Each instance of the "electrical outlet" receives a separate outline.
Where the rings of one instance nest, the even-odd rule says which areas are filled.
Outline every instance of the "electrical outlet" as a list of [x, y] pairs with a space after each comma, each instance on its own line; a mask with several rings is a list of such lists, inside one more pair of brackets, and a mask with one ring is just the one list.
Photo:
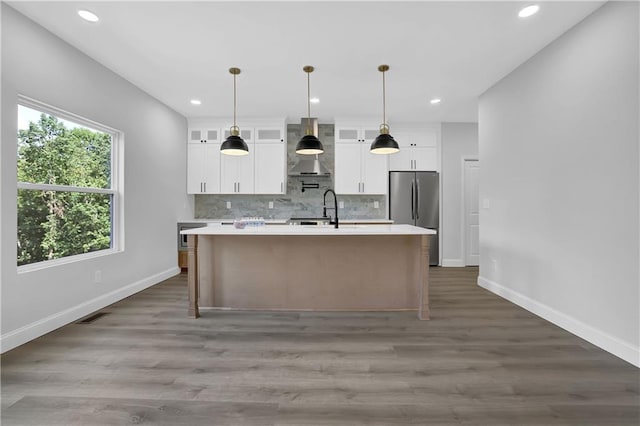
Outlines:
[[374, 201], [373, 203], [373, 207], [376, 209], [379, 209], [379, 203], [378, 201]]
[[94, 283], [101, 283], [102, 280], [101, 275], [101, 270], [96, 270], [94, 274]]
[[340, 209], [344, 208], [344, 203], [343, 201], [339, 201], [339, 208], [342, 208]]
[[493, 272], [497, 272], [498, 268], [498, 261], [496, 259], [492, 259], [492, 268]]
[[226, 207], [227, 209], [231, 209], [231, 202], [229, 201], [226, 202]]
[[273, 201], [269, 201], [268, 206], [269, 209], [273, 209], [274, 207], [274, 203]]
[[483, 199], [482, 206], [485, 209], [489, 209], [490, 207], [490, 203], [489, 199], [485, 199], [487, 198]]

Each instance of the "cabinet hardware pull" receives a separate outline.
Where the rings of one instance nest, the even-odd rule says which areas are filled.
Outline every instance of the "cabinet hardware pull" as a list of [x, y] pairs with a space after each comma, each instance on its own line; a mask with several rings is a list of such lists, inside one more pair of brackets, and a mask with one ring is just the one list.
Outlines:
[[281, 192], [284, 192], [283, 183], [282, 181], [281, 184]]

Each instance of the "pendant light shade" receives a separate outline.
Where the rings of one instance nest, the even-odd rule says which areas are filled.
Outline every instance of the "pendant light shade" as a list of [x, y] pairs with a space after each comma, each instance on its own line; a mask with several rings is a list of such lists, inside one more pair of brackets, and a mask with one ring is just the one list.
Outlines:
[[230, 135], [222, 144], [220, 148], [221, 153], [227, 155], [236, 155], [234, 156], [246, 155], [250, 152], [246, 143], [240, 136], [240, 130], [236, 123], [236, 76], [241, 72], [240, 68], [229, 68], [229, 72], [233, 75], [234, 81], [234, 112], [233, 125], [230, 129]]
[[310, 103], [310, 73], [314, 71], [314, 66], [306, 66], [302, 69], [307, 73], [307, 82], [308, 114], [307, 127], [305, 131], [305, 134], [296, 145], [296, 154], [309, 155], [320, 154], [324, 152], [324, 148], [321, 142], [314, 134], [311, 126]]
[[385, 76], [385, 72], [389, 70], [389, 65], [379, 65], [378, 71], [382, 72], [383, 80], [383, 124], [380, 125], [380, 133], [373, 142], [370, 148], [370, 153], [381, 154], [392, 154], [400, 151], [398, 143], [395, 140], [389, 133], [389, 127], [386, 121], [386, 97]]

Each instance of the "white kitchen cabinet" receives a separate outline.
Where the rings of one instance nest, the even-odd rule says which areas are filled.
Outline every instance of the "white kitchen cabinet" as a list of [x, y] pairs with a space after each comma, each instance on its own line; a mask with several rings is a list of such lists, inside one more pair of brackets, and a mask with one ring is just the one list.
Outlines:
[[220, 136], [220, 129], [211, 127], [190, 127], [188, 130], [188, 143], [193, 144], [218, 143], [221, 143]]
[[362, 147], [361, 155], [362, 163], [362, 194], [387, 194], [388, 178], [388, 155], [370, 153], [370, 143], [369, 143]]
[[252, 194], [254, 191], [254, 162], [255, 154], [252, 143], [249, 147], [249, 154], [240, 156], [226, 155], [220, 155], [221, 184], [220, 193], [227, 194]]
[[[241, 126], [240, 131], [240, 137], [248, 144], [252, 143], [253, 141], [253, 128], [242, 128]], [[223, 131], [222, 135], [223, 137], [221, 142], [224, 142], [230, 135], [230, 126], [227, 126], [225, 130]]]
[[387, 174], [388, 170], [387, 155], [372, 154], [370, 151], [370, 140], [358, 143], [348, 143], [336, 144], [335, 149], [335, 189], [337, 194], [386, 194], [387, 190]]
[[[284, 194], [286, 191], [287, 164], [286, 155], [286, 145], [283, 143], [270, 143], [256, 142], [254, 145], [255, 158], [254, 169], [254, 193], [259, 194]], [[259, 131], [255, 133], [258, 135]]]
[[[240, 135], [249, 146], [249, 154], [244, 156], [233, 156], [221, 155], [219, 151], [221, 144], [230, 134], [231, 125], [228, 119], [214, 120], [199, 118], [188, 121], [188, 178], [187, 189], [189, 194], [281, 194], [286, 192], [287, 161], [285, 120], [275, 119], [261, 119], [240, 123]], [[211, 158], [213, 153], [214, 168], [206, 169], [210, 172], [215, 169], [215, 182], [212, 176], [203, 177], [205, 158]], [[215, 150], [209, 149], [206, 154], [203, 149], [191, 149], [192, 146], [215, 146]]]
[[400, 152], [390, 155], [389, 164], [389, 169], [392, 171], [437, 171], [438, 167], [437, 156], [437, 147], [429, 147], [405, 146], [400, 148]]
[[379, 133], [379, 129], [371, 126], [364, 127], [348, 126], [344, 126], [336, 124], [335, 131], [335, 140], [336, 144], [343, 143], [363, 143], [367, 140], [370, 145]]
[[[240, 137], [247, 143], [249, 150], [249, 154], [240, 156], [224, 155], [220, 155], [221, 185], [220, 193], [225, 194], [251, 194], [254, 190], [254, 162], [255, 156], [253, 138], [254, 133], [252, 127], [240, 127]], [[222, 133], [223, 143], [230, 135], [230, 130], [231, 124], [225, 126]]]
[[284, 134], [285, 130], [283, 127], [254, 127], [254, 143], [275, 143], [284, 144], [285, 138]]
[[427, 128], [405, 129], [401, 128], [391, 132], [394, 138], [398, 142], [400, 149], [399, 153], [389, 155], [389, 169], [392, 171], [438, 171], [438, 134], [435, 128]]
[[204, 143], [189, 144], [187, 148], [188, 153], [187, 158], [187, 194], [214, 194], [220, 192], [220, 144]]
[[372, 125], [354, 125], [350, 123], [336, 121], [335, 129], [335, 189], [338, 194], [387, 194], [388, 164], [387, 155], [370, 154], [370, 147], [375, 138], [379, 135], [379, 127]]

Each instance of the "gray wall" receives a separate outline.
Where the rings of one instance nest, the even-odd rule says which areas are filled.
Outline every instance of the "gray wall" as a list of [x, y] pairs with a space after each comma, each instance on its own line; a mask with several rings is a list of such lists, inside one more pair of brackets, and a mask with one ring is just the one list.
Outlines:
[[[317, 217], [322, 215], [322, 202], [324, 191], [329, 188], [333, 188], [334, 152], [334, 124], [319, 124], [318, 135], [326, 151], [320, 155], [320, 160], [332, 173], [331, 177], [304, 177], [288, 176], [286, 195], [194, 195], [194, 203], [195, 219], [230, 219], [245, 216], [258, 216], [267, 219], [287, 219], [291, 217]], [[339, 217], [343, 219], [377, 219], [386, 217], [386, 195], [338, 195], [338, 200], [344, 202], [344, 209], [340, 209]], [[295, 147], [301, 136], [300, 124], [288, 124], [287, 131], [288, 169], [296, 163], [298, 157], [295, 153]], [[301, 190], [303, 181], [307, 183], [317, 183], [320, 188]], [[269, 201], [274, 201], [274, 209], [268, 208]], [[226, 201], [231, 201], [231, 209], [226, 208]], [[379, 202], [379, 209], [373, 207], [375, 201]]]
[[[177, 217], [188, 203], [184, 188], [186, 180], [185, 118], [9, 7], [2, 2], [2, 110], [1, 181], [2, 307], [2, 347], [4, 351], [112, 303], [179, 271], [177, 267], [175, 229]], [[17, 99], [18, 93], [124, 132], [124, 252], [92, 258], [38, 270], [18, 273], [16, 262], [17, 209], [16, 204]], [[94, 283], [94, 273], [101, 270], [102, 283]]]
[[480, 173], [480, 199], [488, 201], [488, 208], [481, 209], [480, 224], [481, 263], [479, 283], [636, 365], [640, 365], [639, 268], [639, 133], [638, 120], [639, 62], [638, 4], [634, 2], [609, 2], [541, 51], [481, 96], [479, 109]]
[[463, 237], [464, 239], [463, 220], [463, 158], [478, 158], [478, 123], [442, 123], [441, 132], [441, 149], [442, 157], [441, 161], [442, 173], [442, 212], [441, 231], [443, 240], [442, 255], [442, 266], [464, 266], [465, 262]]

